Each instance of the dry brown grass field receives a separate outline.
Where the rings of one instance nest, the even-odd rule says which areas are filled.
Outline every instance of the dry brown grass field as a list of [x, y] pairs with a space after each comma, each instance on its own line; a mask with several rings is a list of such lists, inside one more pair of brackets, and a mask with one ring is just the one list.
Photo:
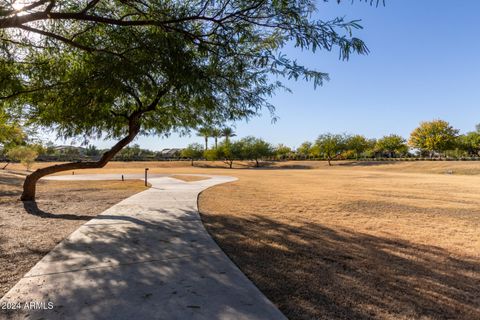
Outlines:
[[290, 319], [480, 319], [480, 181], [479, 177], [420, 174], [330, 168], [305, 171], [264, 171], [251, 176], [243, 175], [238, 182], [214, 187], [204, 192], [200, 198], [200, 207], [206, 227], [231, 258]]
[[480, 162], [335, 162], [333, 168], [322, 162], [305, 162], [274, 163], [269, 168], [247, 169], [247, 163], [237, 164], [234, 170], [221, 168], [222, 163], [196, 163], [197, 167], [190, 167], [189, 162], [111, 163], [105, 169], [83, 171], [91, 173], [141, 173], [146, 166], [153, 173], [187, 174], [192, 173], [222, 174], [239, 177], [239, 181], [213, 187], [203, 192], [199, 199], [200, 209], [206, 228], [223, 249], [248, 277], [291, 319], [480, 319]]

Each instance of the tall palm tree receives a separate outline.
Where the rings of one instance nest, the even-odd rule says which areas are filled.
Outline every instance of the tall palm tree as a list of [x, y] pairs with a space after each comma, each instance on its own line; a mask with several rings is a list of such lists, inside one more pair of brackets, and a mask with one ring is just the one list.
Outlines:
[[221, 135], [222, 134], [221, 129], [217, 128], [212, 128], [211, 131], [211, 135], [214, 139], [215, 145], [215, 149], [219, 148], [218, 147], [218, 139]]
[[202, 127], [198, 129], [197, 137], [198, 136], [203, 137], [205, 141], [205, 150], [208, 150], [208, 138], [212, 136], [212, 128], [208, 127]]
[[225, 138], [225, 142], [228, 142], [230, 137], [232, 137], [236, 136], [236, 135], [232, 128], [228, 127], [224, 127], [221, 131], [221, 136]]

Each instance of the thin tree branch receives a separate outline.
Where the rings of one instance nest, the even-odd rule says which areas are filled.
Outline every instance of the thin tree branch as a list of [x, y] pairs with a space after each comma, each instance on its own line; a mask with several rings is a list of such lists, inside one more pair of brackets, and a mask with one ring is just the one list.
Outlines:
[[24, 30], [27, 31], [42, 35], [48, 37], [53, 38], [70, 45], [73, 47], [86, 51], [92, 53], [90, 52], [96, 51], [96, 49], [86, 46], [83, 45], [64, 37], [53, 33], [42, 30], [27, 26], [23, 25], [19, 26], [19, 28]]

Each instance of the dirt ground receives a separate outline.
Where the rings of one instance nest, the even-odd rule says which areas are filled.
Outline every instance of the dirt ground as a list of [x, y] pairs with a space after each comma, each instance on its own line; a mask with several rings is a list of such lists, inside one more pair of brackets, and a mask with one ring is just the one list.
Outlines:
[[18, 200], [24, 176], [0, 173], [0, 298], [4, 295], [26, 272], [58, 243], [81, 225], [103, 211], [122, 200], [145, 189], [142, 181], [81, 181], [76, 182], [60, 181], [40, 181], [38, 188], [38, 196], [36, 204], [30, 203], [25, 205]]
[[141, 173], [146, 166], [152, 173], [188, 174], [192, 173], [221, 174], [239, 177], [239, 181], [213, 187], [203, 192], [198, 200], [205, 226], [222, 248], [249, 278], [291, 319], [480, 319], [480, 162], [335, 162], [332, 168], [324, 162], [303, 161], [274, 163], [267, 168], [248, 169], [246, 162], [237, 164], [233, 170], [225, 169], [224, 163], [198, 162], [193, 169], [188, 162], [144, 162], [130, 163], [112, 162], [104, 169], [83, 171], [90, 173]]

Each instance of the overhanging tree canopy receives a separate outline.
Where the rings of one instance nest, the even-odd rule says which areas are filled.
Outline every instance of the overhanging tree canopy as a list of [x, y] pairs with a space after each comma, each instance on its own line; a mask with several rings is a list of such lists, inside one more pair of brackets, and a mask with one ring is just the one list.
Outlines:
[[64, 164], [38, 170], [26, 179], [22, 200], [34, 200], [36, 181], [44, 175], [64, 170], [104, 166], [113, 156], [139, 134], [167, 134], [172, 131], [251, 117], [259, 113], [262, 108], [273, 109], [266, 99], [282, 86], [275, 77], [312, 80], [316, 87], [329, 78], [327, 74], [306, 68], [282, 53], [281, 49], [288, 43], [310, 51], [339, 49], [341, 59], [347, 59], [351, 53], [368, 53], [365, 44], [351, 35], [351, 30], [360, 27], [356, 21], [348, 21], [338, 18], [329, 21], [313, 20], [314, 1], [238, 1], [134, 1], [30, 1], [16, 13], [12, 6], [1, 7], [0, 12], [1, 57], [3, 66], [0, 70], [1, 82], [0, 94], [3, 107], [11, 112], [15, 111], [31, 123], [55, 129], [64, 138], [81, 136], [87, 139], [105, 134], [120, 141], [98, 161]]

